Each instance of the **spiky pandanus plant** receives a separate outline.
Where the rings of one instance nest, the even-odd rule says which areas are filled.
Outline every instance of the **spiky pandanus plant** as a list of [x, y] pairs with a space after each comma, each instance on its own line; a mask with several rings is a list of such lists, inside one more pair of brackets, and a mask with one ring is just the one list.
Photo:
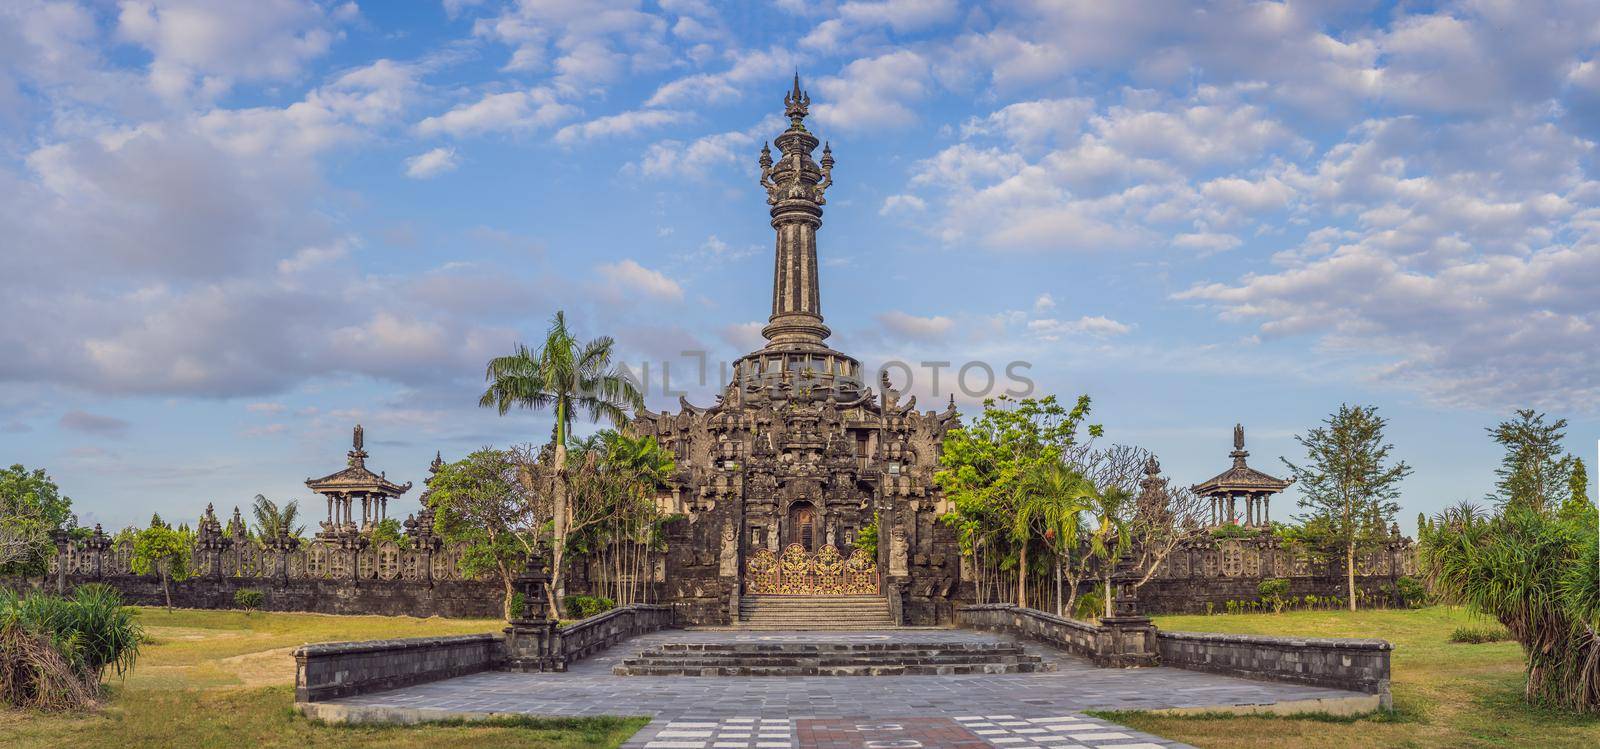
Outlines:
[[1523, 648], [1527, 662], [1526, 698], [1529, 702], [1585, 712], [1600, 711], [1600, 586], [1596, 582], [1597, 568], [1595, 518], [1591, 511], [1583, 521], [1564, 520], [1538, 510], [1511, 504], [1498, 516], [1486, 517], [1473, 506], [1463, 505], [1441, 512], [1432, 528], [1423, 529], [1418, 558], [1430, 586], [1446, 601], [1461, 604], [1500, 621]]

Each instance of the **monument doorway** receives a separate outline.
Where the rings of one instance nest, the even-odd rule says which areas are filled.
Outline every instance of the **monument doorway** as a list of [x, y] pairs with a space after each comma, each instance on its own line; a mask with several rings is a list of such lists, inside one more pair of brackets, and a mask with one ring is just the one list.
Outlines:
[[816, 552], [818, 535], [817, 524], [817, 513], [814, 505], [808, 501], [799, 501], [790, 506], [786, 525], [787, 537], [782, 545], [799, 544], [808, 552]]

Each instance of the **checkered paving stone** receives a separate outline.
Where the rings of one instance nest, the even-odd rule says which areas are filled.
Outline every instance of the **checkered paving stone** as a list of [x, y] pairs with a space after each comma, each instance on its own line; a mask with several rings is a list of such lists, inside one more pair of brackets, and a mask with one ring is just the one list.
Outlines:
[[724, 718], [687, 718], [664, 721], [655, 721], [625, 746], [647, 749], [792, 749], [796, 746], [792, 721], [783, 718], [728, 717]]
[[1074, 715], [1028, 718], [1007, 714], [975, 716], [874, 719], [804, 718], [794, 720], [750, 717], [657, 719], [623, 746], [628, 749], [1192, 749], [1187, 746], [1085, 716]]
[[1006, 749], [1175, 749], [1183, 745], [1102, 721], [1082, 716], [1060, 716], [1036, 718], [1023, 718], [1013, 715], [1001, 714], [980, 716], [957, 716], [954, 720], [964, 728], [980, 736], [991, 746]]

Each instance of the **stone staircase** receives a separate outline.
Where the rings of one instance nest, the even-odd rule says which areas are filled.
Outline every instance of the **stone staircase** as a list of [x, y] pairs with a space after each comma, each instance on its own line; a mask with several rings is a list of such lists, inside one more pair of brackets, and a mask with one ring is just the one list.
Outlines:
[[748, 630], [855, 630], [888, 629], [895, 627], [886, 598], [879, 596], [846, 595], [826, 596], [799, 596], [747, 595], [740, 598], [740, 622], [735, 626]]
[[979, 642], [818, 642], [666, 643], [626, 659], [612, 669], [619, 676], [859, 676], [1035, 673], [1054, 670], [1054, 665], [1026, 652], [1020, 644]]

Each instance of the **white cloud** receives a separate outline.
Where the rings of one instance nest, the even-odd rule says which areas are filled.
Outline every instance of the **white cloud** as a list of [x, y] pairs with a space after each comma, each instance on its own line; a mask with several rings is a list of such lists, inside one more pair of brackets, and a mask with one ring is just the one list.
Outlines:
[[765, 50], [737, 50], [730, 53], [731, 63], [726, 70], [716, 73], [700, 73], [676, 79], [661, 85], [645, 102], [646, 107], [661, 107], [715, 104], [739, 98], [750, 84], [780, 81], [785, 74], [799, 63], [799, 59], [785, 48], [775, 47]]
[[668, 110], [632, 110], [562, 127], [555, 137], [556, 142], [569, 145], [574, 143], [608, 137], [629, 136], [654, 128], [685, 121], [691, 117], [690, 113]]
[[932, 84], [927, 61], [909, 48], [875, 57], [858, 59], [846, 65], [839, 76], [824, 78], [815, 83], [820, 94], [812, 108], [816, 120], [823, 125], [854, 131], [876, 128], [896, 128], [909, 126], [917, 121], [917, 114], [912, 107], [930, 94]]
[[943, 316], [919, 317], [900, 311], [890, 311], [877, 316], [879, 323], [888, 331], [901, 337], [922, 340], [936, 340], [941, 339], [951, 332], [954, 327], [954, 320]]
[[706, 178], [713, 170], [740, 163], [746, 164], [753, 173], [756, 160], [756, 144], [761, 141], [761, 133], [781, 132], [783, 125], [777, 117], [769, 117], [747, 130], [717, 133], [701, 137], [687, 143], [676, 140], [663, 140], [651, 144], [636, 162], [628, 167], [650, 177], [676, 177], [687, 176], [698, 179]]
[[672, 63], [671, 49], [665, 42], [669, 27], [665, 19], [639, 9], [637, 0], [521, 0], [494, 18], [479, 19], [473, 27], [476, 35], [512, 46], [512, 54], [504, 69], [519, 72], [555, 72], [554, 85], [564, 91], [583, 92], [617, 81], [628, 71], [656, 71]]
[[226, 0], [121, 0], [116, 29], [121, 37], [146, 48], [153, 55], [148, 70], [151, 87], [165, 96], [176, 97], [197, 93], [210, 97], [224, 93], [235, 81], [286, 80], [298, 75], [309, 61], [326, 53], [340, 33], [334, 29], [335, 20], [317, 3], [306, 0], [254, 0], [245, 4]]
[[626, 259], [619, 262], [599, 265], [596, 269], [609, 285], [612, 290], [620, 293], [620, 298], [626, 298], [629, 291], [654, 299], [674, 301], [682, 300], [683, 290], [678, 283], [661, 272], [644, 267], [632, 259]]
[[1028, 321], [1026, 327], [1032, 333], [1046, 340], [1057, 340], [1065, 335], [1082, 334], [1098, 337], [1106, 337], [1123, 335], [1132, 331], [1133, 326], [1102, 316], [1082, 316], [1078, 320], [1066, 321], [1053, 318], [1039, 318]]
[[310, 246], [302, 248], [292, 256], [277, 263], [279, 272], [286, 275], [299, 274], [344, 257], [348, 254], [348, 249], [351, 242], [347, 240], [341, 240], [322, 246]]
[[458, 106], [442, 114], [426, 118], [417, 124], [416, 131], [423, 136], [443, 134], [460, 137], [496, 132], [530, 131], [550, 128], [578, 115], [578, 107], [559, 101], [552, 90], [545, 88], [534, 88], [528, 90], [487, 94], [475, 102]]
[[444, 147], [438, 147], [409, 158], [405, 160], [406, 167], [405, 172], [407, 176], [416, 179], [427, 179], [454, 170], [458, 165], [455, 149]]
[[895, 213], [916, 212], [926, 211], [926, 203], [922, 198], [908, 194], [897, 194], [886, 197], [879, 211], [879, 215], [890, 215]]

